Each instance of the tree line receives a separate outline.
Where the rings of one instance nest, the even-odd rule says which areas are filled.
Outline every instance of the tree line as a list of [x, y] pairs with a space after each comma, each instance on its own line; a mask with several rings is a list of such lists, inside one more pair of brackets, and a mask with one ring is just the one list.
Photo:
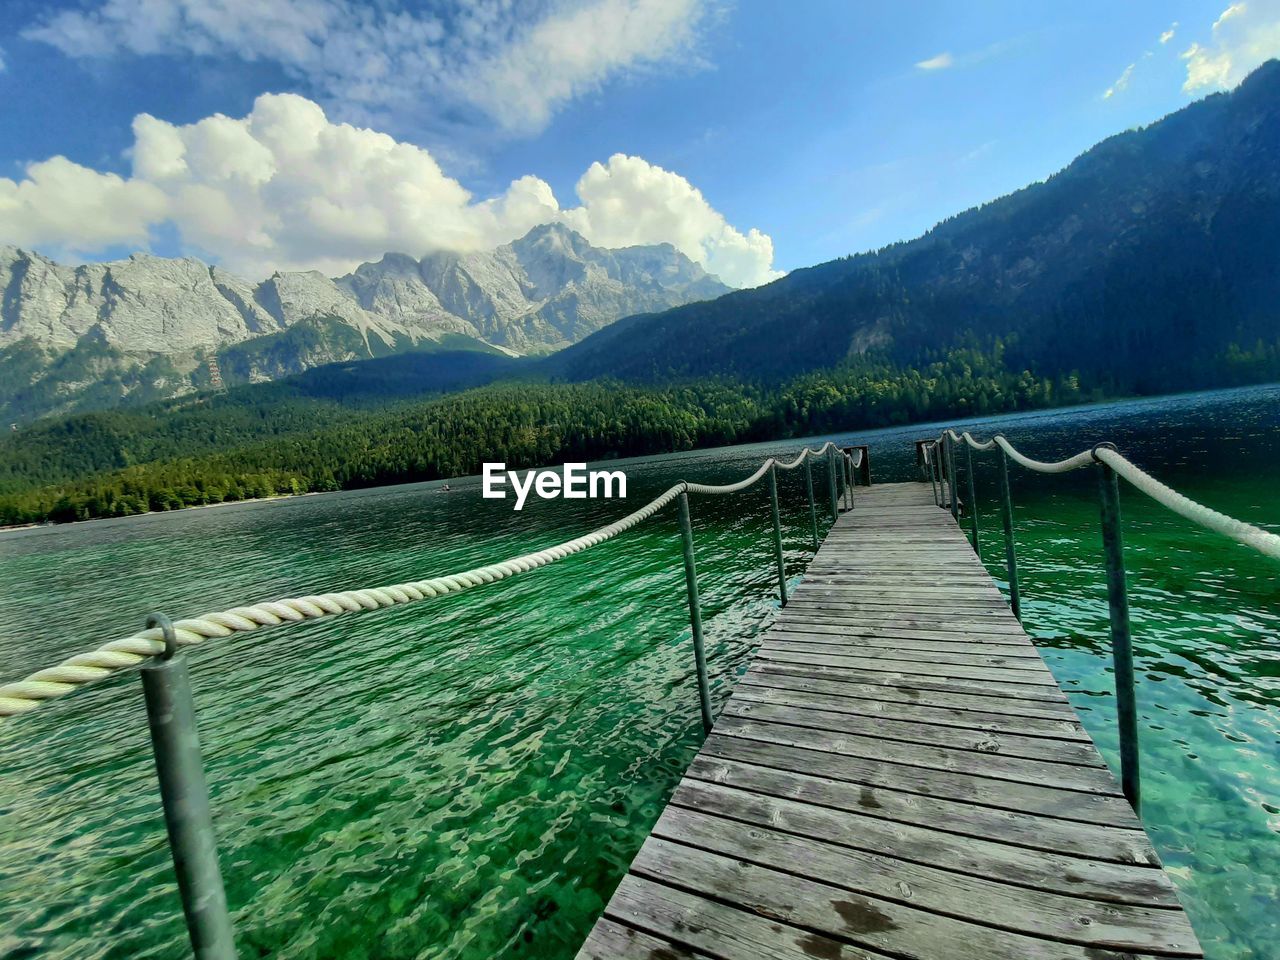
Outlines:
[[[498, 384], [430, 400], [359, 412], [328, 404], [288, 406], [269, 417], [235, 403], [201, 409], [198, 416], [151, 416], [151, 430], [129, 420], [123, 433], [101, 428], [104, 414], [70, 436], [37, 432], [36, 453], [17, 458], [27, 471], [8, 470], [0, 496], [0, 523], [64, 522], [258, 498], [438, 479], [478, 473], [483, 460], [503, 460], [511, 470], [564, 461], [598, 460], [908, 423], [914, 421], [1028, 409], [1100, 399], [1099, 391], [1083, 389], [1075, 375], [1050, 379], [1006, 368], [998, 353], [961, 348], [907, 370], [885, 360], [863, 359], [773, 386], [720, 379], [646, 387], [607, 380], [576, 383], [531, 382]], [[61, 462], [54, 454], [60, 449], [71, 453]]]

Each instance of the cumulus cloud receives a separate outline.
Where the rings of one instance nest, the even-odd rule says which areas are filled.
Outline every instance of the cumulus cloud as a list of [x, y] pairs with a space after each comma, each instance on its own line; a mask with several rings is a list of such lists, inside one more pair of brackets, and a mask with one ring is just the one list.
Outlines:
[[1212, 25], [1211, 38], [1205, 45], [1194, 41], [1181, 56], [1187, 63], [1187, 73], [1183, 88], [1186, 93], [1194, 93], [1206, 87], [1225, 89], [1235, 86], [1253, 69], [1269, 58], [1280, 55], [1280, 0], [1247, 0], [1229, 5]]
[[668, 242], [726, 282], [738, 286], [755, 286], [781, 275], [771, 269], [773, 254], [771, 239], [753, 227], [744, 234], [730, 225], [685, 178], [653, 165], [638, 157], [616, 154], [605, 164], [594, 162], [575, 186], [582, 206], [564, 211], [561, 219], [596, 244], [611, 247]]
[[1171, 24], [1169, 28], [1161, 33], [1159, 37], [1160, 44], [1166, 44], [1173, 39], [1176, 33], [1179, 23], [1176, 21]]
[[262, 95], [246, 118], [215, 115], [189, 125], [176, 125], [143, 113], [134, 120], [131, 177], [100, 172], [59, 157], [29, 165], [21, 181], [0, 178], [0, 241], [41, 248], [56, 255], [85, 255], [122, 245], [145, 246], [151, 229], [172, 224], [186, 249], [255, 279], [278, 269], [316, 269], [335, 275], [391, 250], [420, 255], [433, 250], [475, 251], [510, 241], [540, 223], [563, 221], [601, 247], [667, 241], [731, 285], [750, 286], [773, 279], [771, 238], [757, 230], [736, 230], [685, 178], [640, 159], [619, 154], [591, 166], [577, 184], [579, 205], [563, 210], [548, 183], [534, 176], [521, 177], [498, 196], [478, 200], [443, 170], [427, 150], [376, 131], [330, 120], [319, 105], [298, 95]]
[[919, 69], [929, 71], [943, 69], [953, 66], [954, 62], [954, 58], [950, 52], [943, 52], [931, 58], [916, 63], [915, 66]]
[[78, 256], [117, 244], [141, 245], [147, 242], [149, 225], [164, 217], [166, 206], [164, 194], [150, 184], [94, 171], [59, 156], [27, 166], [23, 181], [0, 178], [0, 241], [35, 247], [52, 247]]
[[504, 0], [448, 0], [425, 10], [407, 0], [387, 0], [375, 4], [354, 0], [92, 0], [86, 8], [55, 12], [23, 32], [26, 38], [48, 43], [75, 59], [99, 59], [122, 55], [203, 56], [276, 63], [313, 95], [355, 117], [465, 106], [481, 109], [511, 132], [534, 132], [544, 126], [559, 106], [612, 78], [667, 62], [696, 63], [695, 46], [708, 0], [526, 0], [516, 6]]

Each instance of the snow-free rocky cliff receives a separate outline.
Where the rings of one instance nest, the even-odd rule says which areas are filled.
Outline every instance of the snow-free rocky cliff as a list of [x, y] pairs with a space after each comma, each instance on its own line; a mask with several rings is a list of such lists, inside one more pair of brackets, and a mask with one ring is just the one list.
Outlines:
[[47, 413], [110, 406], [126, 400], [178, 395], [211, 382], [215, 361], [224, 380], [263, 380], [298, 372], [313, 366], [415, 349], [476, 348], [515, 354], [545, 353], [565, 346], [622, 317], [718, 296], [730, 289], [668, 244], [610, 250], [594, 247], [568, 227], [549, 223], [494, 251], [464, 254], [432, 253], [420, 260], [393, 252], [336, 280], [315, 272], [279, 273], [256, 285], [193, 258], [167, 259], [140, 253], [118, 262], [62, 266], [36, 253], [0, 246], [0, 411], [10, 420], [24, 420]]

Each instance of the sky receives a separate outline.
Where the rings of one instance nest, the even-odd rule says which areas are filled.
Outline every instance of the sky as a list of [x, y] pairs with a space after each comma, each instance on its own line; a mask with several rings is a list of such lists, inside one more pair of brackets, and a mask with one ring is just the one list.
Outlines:
[[793, 269], [917, 236], [941, 219], [1046, 177], [1107, 136], [1146, 124], [1198, 98], [1233, 87], [1255, 66], [1280, 52], [1280, 0], [1044, 3], [694, 0], [5, 0], [0, 61], [0, 239], [68, 263], [115, 258], [137, 251], [196, 256], [255, 280], [276, 270], [317, 269], [336, 276], [387, 251], [485, 250], [549, 221], [564, 222], [599, 246], [669, 242], [733, 286], [754, 286]]

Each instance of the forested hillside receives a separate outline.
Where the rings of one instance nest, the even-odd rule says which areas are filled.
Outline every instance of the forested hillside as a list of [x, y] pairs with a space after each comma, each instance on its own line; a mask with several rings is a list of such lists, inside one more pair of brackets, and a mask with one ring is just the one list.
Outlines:
[[87, 415], [53, 423], [32, 434], [0, 440], [0, 523], [85, 519], [276, 495], [343, 489], [475, 474], [485, 460], [503, 460], [514, 467], [645, 454], [899, 423], [935, 417], [1042, 407], [1097, 398], [1072, 378], [1051, 381], [1008, 371], [1000, 357], [960, 350], [911, 370], [865, 360], [765, 388], [722, 379], [663, 386], [626, 385], [612, 380], [581, 384], [523, 383], [485, 387], [434, 400], [398, 403], [381, 410], [355, 408], [312, 396], [286, 395], [273, 405], [254, 408], [229, 397], [158, 416], [160, 409]]
[[1248, 368], [1260, 379], [1280, 373], [1280, 64], [1271, 60], [1230, 93], [1209, 96], [1145, 128], [1110, 137], [1049, 179], [945, 221], [917, 240], [800, 270], [764, 287], [620, 322], [558, 355], [559, 372], [575, 380], [605, 375], [641, 380], [714, 374], [777, 380], [873, 351], [903, 366], [920, 362], [932, 352], [970, 342], [987, 351], [1000, 341], [1010, 367], [1054, 378], [1074, 372], [1121, 392], [1158, 392], [1221, 384]]

